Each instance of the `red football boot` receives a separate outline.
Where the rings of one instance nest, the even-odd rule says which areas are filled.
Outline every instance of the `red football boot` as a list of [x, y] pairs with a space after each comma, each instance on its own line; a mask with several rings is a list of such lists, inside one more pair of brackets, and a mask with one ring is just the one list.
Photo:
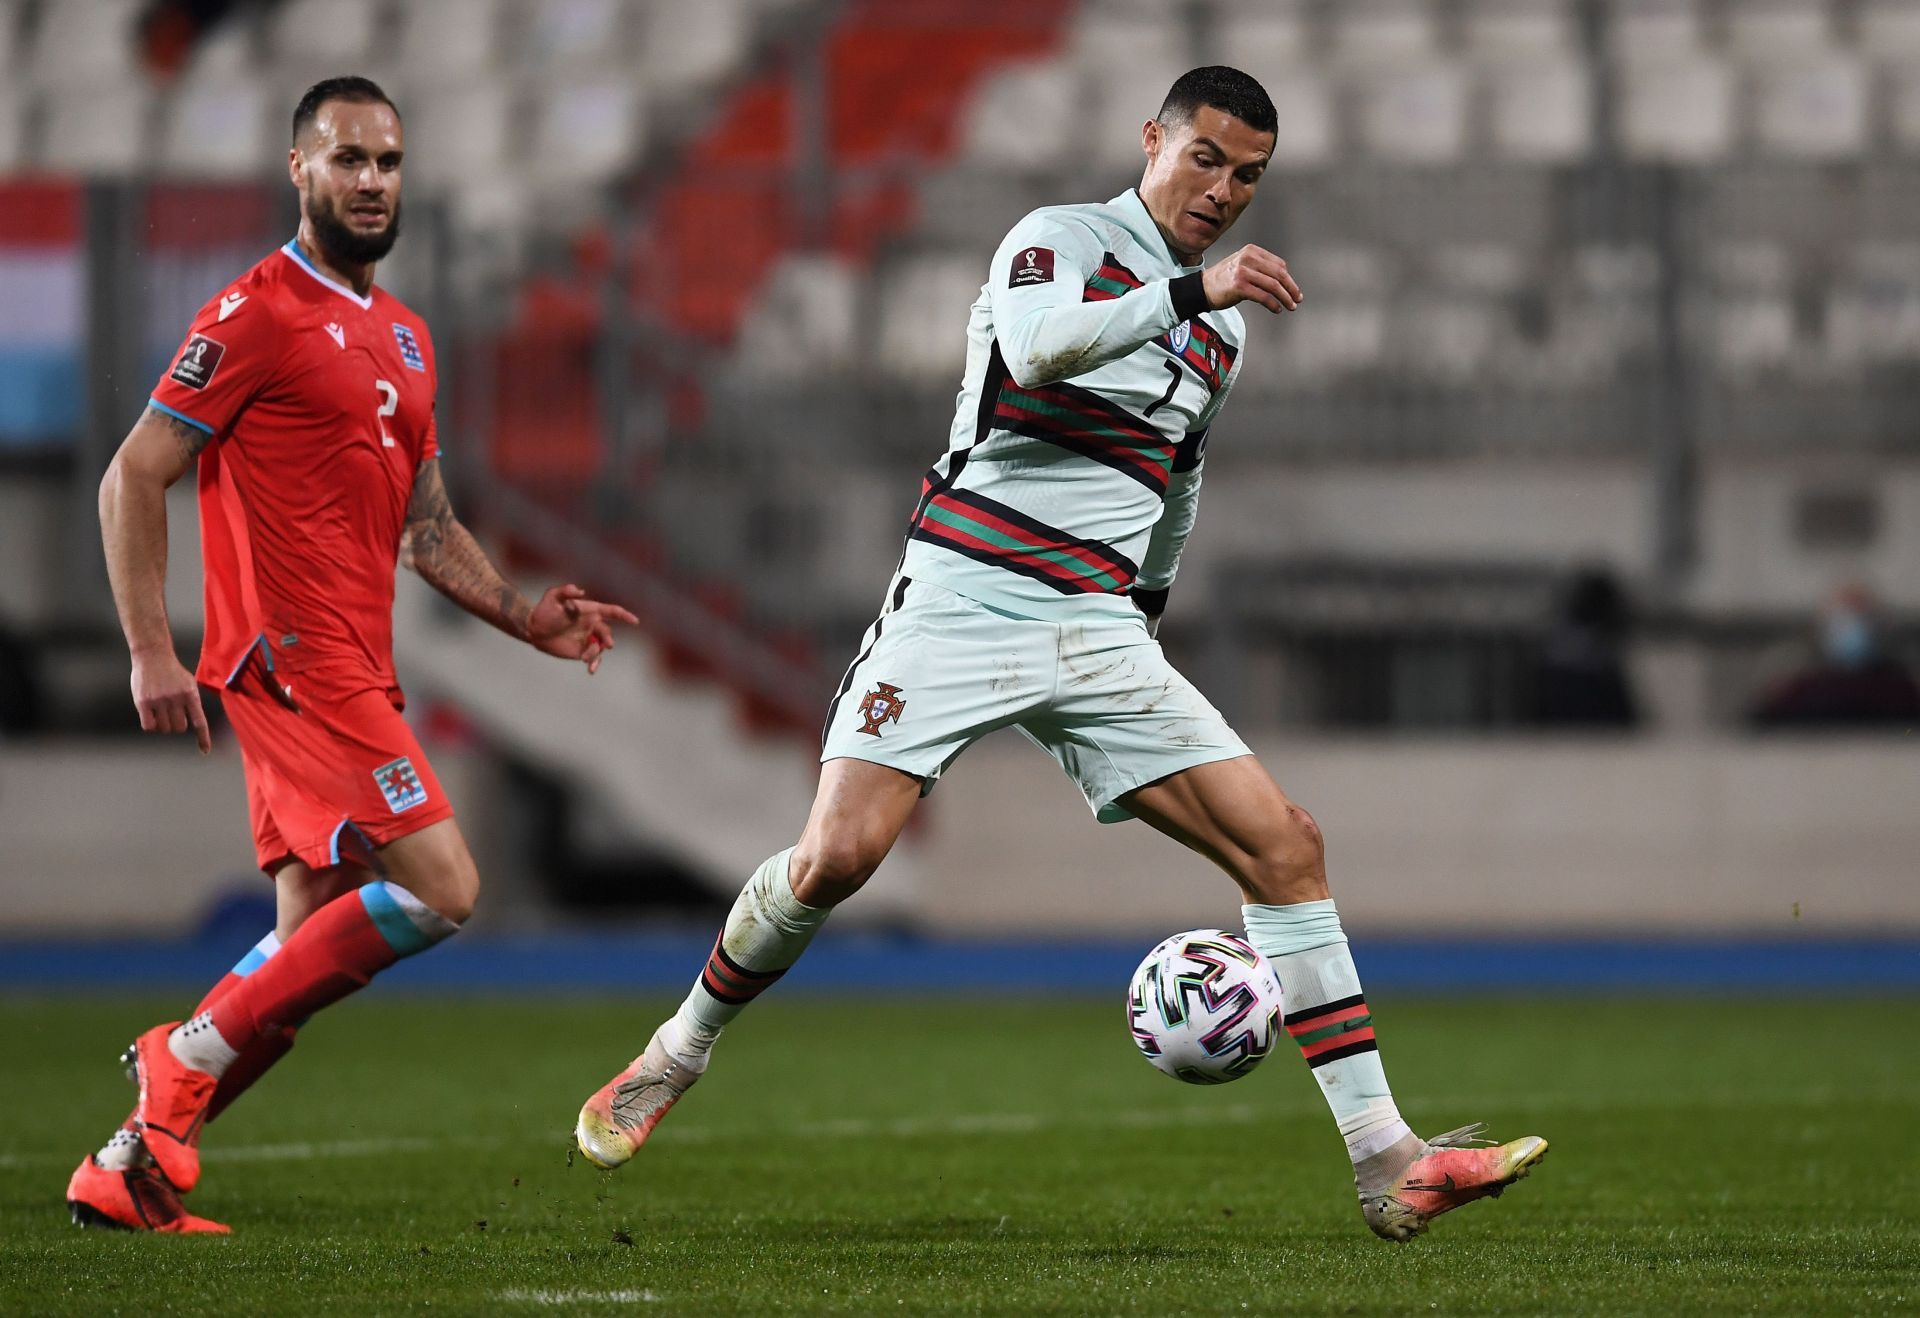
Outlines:
[[200, 1170], [197, 1140], [218, 1081], [212, 1074], [189, 1068], [172, 1055], [167, 1038], [178, 1022], [155, 1026], [137, 1039], [131, 1050], [139, 1089], [137, 1111], [144, 1142], [160, 1173], [181, 1193], [189, 1192], [197, 1182]]
[[1362, 1213], [1373, 1232], [1385, 1239], [1407, 1242], [1425, 1231], [1433, 1218], [1480, 1198], [1499, 1196], [1507, 1186], [1527, 1176], [1548, 1152], [1547, 1141], [1533, 1135], [1498, 1145], [1479, 1137], [1485, 1124], [1478, 1123], [1431, 1138], [1423, 1152], [1414, 1157], [1387, 1189], [1361, 1192]]
[[185, 1234], [196, 1233], [229, 1234], [228, 1226], [188, 1213], [175, 1189], [152, 1167], [113, 1171], [101, 1167], [91, 1154], [72, 1173], [65, 1195], [74, 1224], [83, 1227]]

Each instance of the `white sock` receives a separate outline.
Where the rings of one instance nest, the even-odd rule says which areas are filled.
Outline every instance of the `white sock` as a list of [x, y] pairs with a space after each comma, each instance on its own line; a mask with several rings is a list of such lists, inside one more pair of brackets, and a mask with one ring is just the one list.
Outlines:
[[808, 906], [794, 897], [789, 878], [790, 848], [771, 857], [758, 868], [737, 899], [701, 975], [673, 1018], [661, 1027], [662, 1041], [668, 1052], [699, 1070], [724, 1027], [796, 962], [830, 912], [830, 908]]
[[115, 1132], [106, 1145], [101, 1148], [95, 1156], [96, 1163], [105, 1170], [121, 1172], [143, 1168], [152, 1164], [152, 1160], [138, 1131], [123, 1127]]
[[1286, 905], [1244, 905], [1249, 940], [1273, 964], [1284, 990], [1284, 1023], [1306, 1056], [1356, 1166], [1412, 1135], [1399, 1114], [1385, 1076], [1357, 972], [1331, 899]]
[[171, 1032], [168, 1038], [168, 1047], [173, 1056], [185, 1066], [218, 1077], [224, 1074], [238, 1054], [213, 1025], [210, 1011], [204, 1011]]

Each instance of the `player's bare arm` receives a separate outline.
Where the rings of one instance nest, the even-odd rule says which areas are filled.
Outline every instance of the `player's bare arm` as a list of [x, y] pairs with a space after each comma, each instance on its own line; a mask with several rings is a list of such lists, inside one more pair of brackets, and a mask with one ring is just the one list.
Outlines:
[[99, 505], [104, 550], [112, 591], [132, 660], [131, 690], [143, 731], [169, 733], [193, 731], [202, 754], [211, 750], [210, 734], [195, 678], [176, 655], [166, 610], [167, 524], [166, 491], [190, 469], [212, 436], [209, 432], [150, 406], [123, 441], [100, 484]]
[[530, 603], [501, 573], [453, 512], [437, 458], [425, 460], [417, 472], [408, 507], [403, 560], [430, 585], [471, 614], [549, 654], [586, 663], [590, 673], [596, 672], [604, 653], [614, 647], [611, 623], [636, 624], [637, 618], [621, 606], [590, 600], [580, 586], [569, 584], [549, 588], [538, 602]]

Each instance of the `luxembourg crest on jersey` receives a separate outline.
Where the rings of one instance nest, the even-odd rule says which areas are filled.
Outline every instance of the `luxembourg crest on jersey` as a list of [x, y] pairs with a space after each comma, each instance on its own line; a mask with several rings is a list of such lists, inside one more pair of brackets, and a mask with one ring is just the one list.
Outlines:
[[423, 355], [417, 338], [407, 326], [393, 322], [392, 327], [405, 364], [408, 368], [424, 373], [425, 369]]
[[428, 794], [408, 756], [403, 756], [373, 770], [373, 775], [392, 813], [397, 814], [427, 802]]
[[898, 722], [906, 702], [900, 698], [902, 689], [886, 682], [877, 682], [875, 688], [862, 697], [858, 710], [864, 720], [860, 732], [877, 737], [881, 735], [881, 725], [890, 722]]

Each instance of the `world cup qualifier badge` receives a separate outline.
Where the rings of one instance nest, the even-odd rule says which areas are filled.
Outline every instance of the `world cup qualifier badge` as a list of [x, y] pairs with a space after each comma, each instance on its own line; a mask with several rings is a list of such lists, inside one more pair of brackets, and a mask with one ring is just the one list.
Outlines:
[[411, 763], [409, 757], [402, 756], [374, 770], [373, 775], [392, 813], [397, 814], [427, 802], [428, 793]]
[[1035, 247], [1021, 250], [1015, 253], [1009, 279], [1009, 286], [1014, 288], [1051, 282], [1054, 278], [1055, 253], [1051, 248]]
[[881, 735], [882, 725], [889, 722], [897, 723], [905, 707], [905, 702], [901, 697], [901, 688], [885, 682], [877, 682], [875, 688], [861, 698], [857, 711], [864, 720], [860, 732], [877, 737]]
[[211, 383], [224, 355], [224, 345], [201, 334], [195, 334], [189, 340], [169, 373], [169, 378], [188, 388], [202, 391]]
[[417, 337], [408, 327], [399, 323], [392, 323], [392, 328], [405, 365], [410, 369], [424, 373], [425, 369], [423, 355]]

